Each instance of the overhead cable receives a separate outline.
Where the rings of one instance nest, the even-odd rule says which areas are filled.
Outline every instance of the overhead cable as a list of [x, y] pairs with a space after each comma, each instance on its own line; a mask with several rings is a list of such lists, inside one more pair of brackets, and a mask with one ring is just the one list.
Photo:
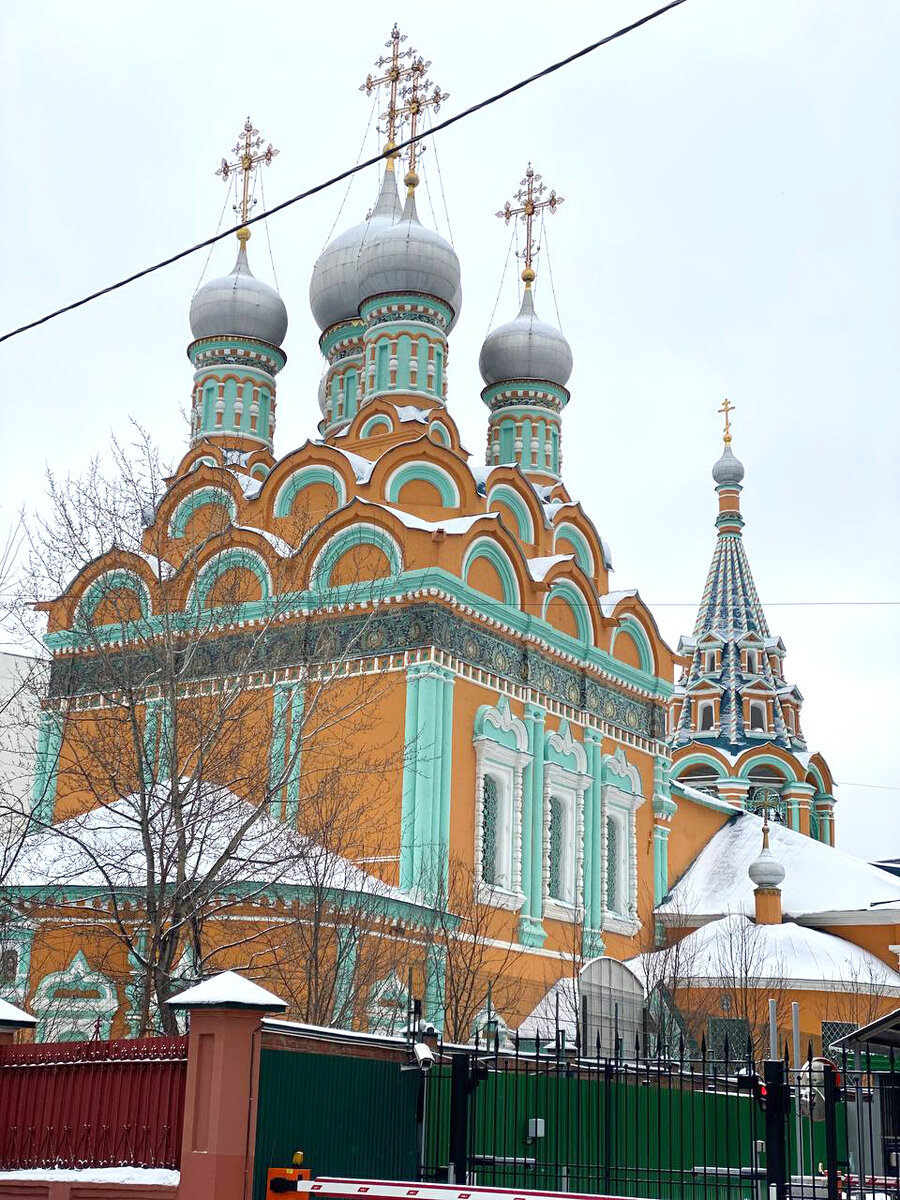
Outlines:
[[[131, 275], [4, 334], [0, 335], [0, 342], [6, 341], [89, 303], [166, 267], [237, 232], [241, 228], [263, 220], [344, 180], [382, 161], [387, 156], [385, 151], [363, 161], [243, 222], [199, 242]], [[443, 130], [571, 64], [577, 60], [643, 26], [686, 2], [686, 0], [671, 0], [667, 4], [585, 47], [427, 129], [397, 144], [390, 153], [396, 153]]]

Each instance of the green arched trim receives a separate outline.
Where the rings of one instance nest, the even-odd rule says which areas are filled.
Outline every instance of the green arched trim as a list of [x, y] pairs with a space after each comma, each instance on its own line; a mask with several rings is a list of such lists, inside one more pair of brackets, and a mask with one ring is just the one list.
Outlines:
[[813, 776], [816, 782], [818, 792], [828, 796], [828, 789], [825, 787], [824, 780], [820, 771], [815, 765], [809, 764], [806, 769], [806, 774]]
[[776, 756], [765, 753], [761, 754], [754, 754], [741, 768], [737, 777], [743, 780], [749, 780], [749, 772], [754, 768], [760, 766], [772, 766], [782, 772], [787, 783], [798, 782], [798, 775], [791, 765]]
[[251, 470], [251, 477], [264, 481], [268, 476], [270, 472], [269, 468], [261, 463], [257, 463]]
[[402, 552], [398, 543], [386, 530], [373, 524], [356, 524], [335, 534], [325, 545], [315, 560], [311, 573], [310, 586], [312, 590], [323, 591], [329, 587], [332, 572], [337, 562], [349, 549], [364, 545], [370, 545], [382, 551], [388, 559], [392, 574], [399, 574], [403, 568]]
[[468, 575], [474, 562], [481, 558], [487, 559], [496, 569], [502, 582], [504, 603], [518, 608], [520, 604], [520, 595], [518, 581], [512, 564], [506, 552], [492, 539], [484, 537], [473, 542], [466, 552], [462, 566], [462, 574], [464, 581], [468, 582]]
[[81, 618], [89, 621], [104, 598], [114, 591], [129, 590], [137, 595], [142, 616], [147, 617], [151, 611], [151, 602], [150, 593], [146, 583], [133, 571], [123, 568], [106, 572], [93, 581], [86, 590], [78, 604], [75, 616], [76, 622]]
[[589, 543], [582, 531], [569, 522], [563, 522], [554, 530], [554, 552], [558, 553], [557, 546], [558, 539], [563, 538], [571, 542], [575, 553], [576, 562], [589, 577], [593, 577], [594, 571], [594, 562]]
[[624, 615], [619, 620], [619, 626], [613, 632], [610, 647], [610, 653], [614, 654], [615, 641], [620, 630], [629, 634], [637, 647], [640, 659], [640, 668], [650, 674], [654, 674], [654, 662], [652, 648], [649, 638], [642, 624], [630, 615]]
[[188, 521], [199, 509], [207, 505], [216, 504], [225, 507], [232, 522], [237, 520], [237, 507], [234, 498], [227, 489], [207, 485], [192, 492], [177, 504], [169, 523], [169, 536], [175, 538], [184, 537]]
[[455, 481], [450, 474], [441, 468], [427, 462], [412, 462], [404, 465], [394, 471], [387, 481], [386, 490], [386, 499], [392, 503], [396, 503], [403, 485], [416, 481], [424, 481], [435, 487], [440, 494], [442, 506], [455, 508], [460, 506], [459, 490]]
[[437, 441], [446, 447], [450, 448], [452, 444], [451, 436], [446, 426], [440, 421], [432, 421], [429, 426], [429, 434], [437, 434]]
[[727, 777], [727, 769], [722, 763], [706, 754], [695, 753], [677, 761], [673, 765], [671, 771], [672, 782], [677, 782], [685, 771], [694, 766], [700, 765], [709, 766], [717, 773], [718, 778], [723, 779]]
[[376, 414], [365, 421], [360, 430], [360, 437], [364, 439], [372, 436], [374, 432], [380, 428], [385, 429], [388, 433], [393, 432], [394, 426], [390, 418], [384, 414]]
[[194, 607], [204, 607], [211, 591], [217, 580], [227, 571], [233, 569], [247, 569], [254, 575], [260, 584], [263, 601], [268, 600], [272, 592], [271, 576], [265, 560], [255, 551], [242, 547], [233, 547], [221, 551], [200, 570], [191, 594]]
[[505, 504], [513, 514], [517, 523], [519, 537], [524, 541], [533, 543], [535, 537], [532, 516], [527, 504], [520, 494], [508, 484], [498, 484], [490, 490], [487, 500], [489, 509], [496, 502]]
[[545, 597], [542, 609], [542, 618], [547, 621], [547, 612], [550, 601], [556, 598], [561, 598], [567, 602], [575, 617], [579, 633], [579, 639], [588, 643], [592, 642], [592, 629], [588, 607], [588, 602], [581, 590], [568, 580], [558, 580], [552, 584], [550, 590]]
[[332, 486], [336, 493], [339, 507], [347, 502], [346, 486], [343, 478], [335, 468], [322, 464], [305, 466], [291, 474], [278, 490], [274, 504], [274, 516], [279, 517], [288, 517], [297, 496], [305, 487], [316, 484], [326, 484]]

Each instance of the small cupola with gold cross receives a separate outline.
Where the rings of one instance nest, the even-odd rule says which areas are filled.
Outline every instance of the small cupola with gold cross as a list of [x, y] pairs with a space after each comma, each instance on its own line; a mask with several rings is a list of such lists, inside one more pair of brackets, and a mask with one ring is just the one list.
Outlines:
[[481, 395], [490, 412], [487, 453], [487, 465], [518, 464], [525, 473], [551, 483], [559, 479], [562, 464], [560, 416], [570, 397], [566, 386], [573, 367], [571, 347], [560, 330], [537, 317], [534, 303], [535, 259], [540, 248], [534, 219], [545, 212], [553, 214], [564, 199], [551, 189], [548, 193], [540, 175], [529, 165], [514, 199], [496, 214], [508, 224], [519, 219], [525, 226], [524, 266], [521, 276], [525, 289], [517, 318], [490, 331], [482, 347], [479, 365], [486, 386]]
[[289, 323], [284, 303], [276, 290], [253, 275], [249, 267], [247, 245], [252, 233], [245, 223], [255, 202], [251, 188], [256, 169], [271, 162], [278, 151], [270, 144], [266, 145], [248, 117], [234, 151], [236, 162], [223, 159], [217, 175], [236, 184], [235, 210], [243, 224], [236, 234], [239, 246], [235, 264], [229, 275], [206, 282], [194, 295], [189, 313], [193, 340], [187, 350], [195, 371], [191, 410], [191, 442], [212, 438], [233, 449], [254, 450], [263, 447], [271, 450], [275, 423], [275, 378], [287, 359], [281, 348]]

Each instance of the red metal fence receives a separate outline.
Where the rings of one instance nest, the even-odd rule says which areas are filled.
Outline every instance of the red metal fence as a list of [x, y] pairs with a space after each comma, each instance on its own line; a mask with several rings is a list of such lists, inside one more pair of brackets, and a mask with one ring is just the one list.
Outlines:
[[55, 1167], [75, 1168], [129, 1165], [178, 1169], [180, 1159], [187, 1063], [187, 1037], [171, 1038], [0, 1046], [0, 1169]]

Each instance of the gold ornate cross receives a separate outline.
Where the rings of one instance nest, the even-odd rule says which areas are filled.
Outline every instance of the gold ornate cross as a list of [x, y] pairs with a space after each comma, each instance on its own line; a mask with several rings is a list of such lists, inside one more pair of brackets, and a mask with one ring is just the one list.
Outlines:
[[[260, 150], [263, 140], [248, 115], [241, 135], [232, 152], [237, 158], [237, 162], [229, 163], [224, 157], [216, 174], [227, 182], [231, 175], [240, 170], [243, 176], [241, 199], [233, 206], [235, 212], [239, 214], [242, 223], [246, 223], [250, 210], [257, 203], [250, 195], [250, 182], [252, 174], [260, 164], [268, 165], [279, 152], [270, 142], [265, 150]], [[241, 228], [237, 235], [240, 241], [246, 241], [250, 235], [249, 229]]]
[[724, 414], [725, 424], [723, 438], [726, 445], [732, 441], [730, 430], [730, 414], [736, 410], [736, 406], [731, 405], [730, 401], [726, 398], [721, 408], [717, 410], [720, 414]]
[[[437, 113], [441, 104], [449, 98], [449, 93], [442, 92], [440, 87], [424, 76], [431, 64], [420, 57], [410, 67], [410, 83], [403, 88], [401, 93], [404, 103], [397, 113], [399, 128], [408, 121], [410, 138], [415, 139], [418, 131], [418, 121], [423, 112], [432, 106]], [[416, 166], [419, 149], [417, 143], [414, 139], [408, 147], [408, 170], [404, 180], [409, 192], [413, 192], [419, 181], [416, 171]]]
[[[387, 167], [392, 170], [395, 153], [390, 153], [394, 148], [396, 141], [399, 114], [398, 101], [400, 84], [411, 76], [417, 62], [415, 49], [410, 47], [404, 50], [400, 49], [401, 44], [407, 41], [407, 35], [402, 35], [396, 23], [391, 32], [390, 40], [384, 45], [392, 52], [387, 56], [381, 56], [375, 63], [376, 68], [388, 67], [387, 71], [377, 79], [370, 73], [359, 89], [370, 95], [375, 88], [383, 84], [389, 84], [388, 108], [378, 117], [386, 122], [387, 142], [383, 151], [387, 156]], [[411, 61], [409, 66], [400, 66], [403, 59]]]
[[503, 209], [497, 212], [496, 216], [503, 219], [507, 225], [518, 215], [526, 227], [525, 249], [523, 253], [525, 264], [521, 277], [527, 288], [531, 287], [535, 274], [532, 263], [540, 248], [534, 241], [533, 221], [536, 213], [546, 207], [553, 214], [557, 207], [564, 202], [564, 198], [556, 194], [552, 188], [546, 198], [541, 198], [546, 189], [540, 174], [535, 173], [529, 162], [526, 173], [514, 198], [518, 203], [519, 207], [513, 207], [511, 202], [507, 201]]

